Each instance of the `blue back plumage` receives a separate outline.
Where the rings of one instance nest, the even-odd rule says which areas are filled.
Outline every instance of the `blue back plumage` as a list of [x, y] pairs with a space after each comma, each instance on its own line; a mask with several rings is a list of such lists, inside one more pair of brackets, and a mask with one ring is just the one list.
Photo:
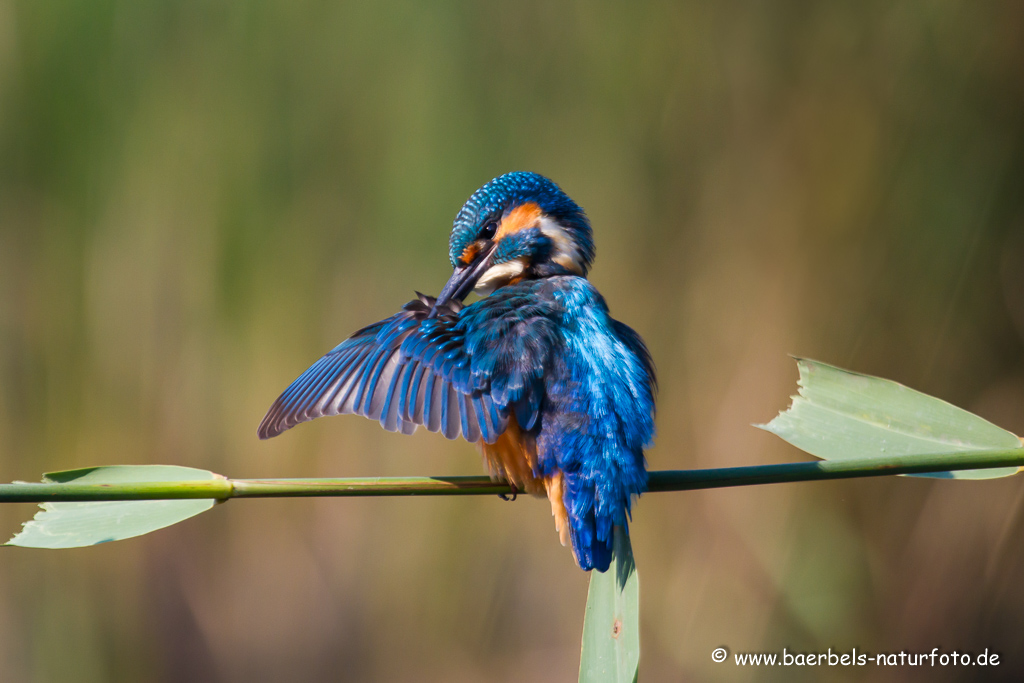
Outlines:
[[601, 295], [584, 278], [557, 278], [556, 296], [563, 310], [561, 330], [564, 347], [555, 359], [546, 387], [545, 406], [542, 417], [545, 426], [538, 438], [538, 453], [546, 454], [540, 466], [562, 471], [565, 482], [565, 504], [568, 509], [574, 553], [582, 568], [607, 569], [611, 556], [613, 525], [627, 526], [632, 497], [645, 490], [647, 479], [643, 450], [653, 442], [655, 377], [647, 350], [633, 331], [611, 318]]

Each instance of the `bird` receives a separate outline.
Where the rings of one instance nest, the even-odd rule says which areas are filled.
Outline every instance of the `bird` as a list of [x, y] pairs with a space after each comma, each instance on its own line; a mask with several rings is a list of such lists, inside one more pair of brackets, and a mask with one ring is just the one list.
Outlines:
[[[513, 171], [492, 179], [474, 192], [455, 216], [449, 239], [449, 260], [454, 272], [435, 298], [419, 293], [395, 315], [356, 331], [302, 373], [274, 402], [257, 429], [260, 439], [272, 438], [300, 423], [324, 416], [355, 414], [378, 420], [384, 429], [411, 435], [418, 427], [478, 444], [491, 478], [509, 483], [511, 490], [549, 498], [560, 543], [571, 547], [576, 563], [584, 570], [607, 571], [612, 557], [614, 529], [628, 531], [632, 503], [647, 487], [645, 452], [653, 443], [657, 385], [653, 360], [639, 333], [611, 317], [606, 302], [587, 277], [596, 253], [591, 226], [585, 211], [551, 180], [533, 172]], [[480, 297], [471, 303], [463, 303], [472, 291]]]

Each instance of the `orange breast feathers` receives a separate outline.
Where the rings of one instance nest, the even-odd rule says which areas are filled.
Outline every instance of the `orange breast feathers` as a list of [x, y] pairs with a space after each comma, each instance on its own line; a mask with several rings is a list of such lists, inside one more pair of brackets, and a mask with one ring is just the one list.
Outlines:
[[546, 495], [550, 501], [556, 529], [563, 547], [569, 543], [569, 531], [567, 514], [563, 498], [563, 478], [560, 472], [548, 477], [537, 477], [534, 472], [537, 459], [536, 439], [532, 436], [521, 431], [513, 413], [509, 418], [508, 426], [494, 444], [479, 442], [488, 471], [493, 479], [507, 481], [519, 490], [538, 496]]

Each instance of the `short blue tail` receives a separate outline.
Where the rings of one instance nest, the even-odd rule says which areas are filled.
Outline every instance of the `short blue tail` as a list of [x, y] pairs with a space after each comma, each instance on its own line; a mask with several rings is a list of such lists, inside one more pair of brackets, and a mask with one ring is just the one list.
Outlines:
[[628, 535], [628, 519], [631, 493], [616, 487], [611, 490], [596, 486], [595, 480], [577, 473], [565, 474], [564, 500], [569, 520], [570, 538], [575, 558], [582, 569], [604, 572], [608, 569], [612, 556], [615, 526], [621, 527]]

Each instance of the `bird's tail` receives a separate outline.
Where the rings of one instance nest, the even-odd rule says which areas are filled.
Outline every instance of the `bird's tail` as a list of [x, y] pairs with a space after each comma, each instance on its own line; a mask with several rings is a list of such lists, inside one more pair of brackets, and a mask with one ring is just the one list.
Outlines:
[[[560, 473], [547, 480], [549, 497], [557, 530], [563, 545], [571, 544], [574, 556], [579, 566], [585, 570], [595, 569], [601, 572], [607, 571], [611, 561], [615, 527], [620, 527], [623, 533], [628, 533], [628, 511], [631, 494], [624, 490], [617, 495], [598, 495], [598, 485], [593, 478], [576, 473]], [[602, 490], [602, 494], [610, 493]]]

